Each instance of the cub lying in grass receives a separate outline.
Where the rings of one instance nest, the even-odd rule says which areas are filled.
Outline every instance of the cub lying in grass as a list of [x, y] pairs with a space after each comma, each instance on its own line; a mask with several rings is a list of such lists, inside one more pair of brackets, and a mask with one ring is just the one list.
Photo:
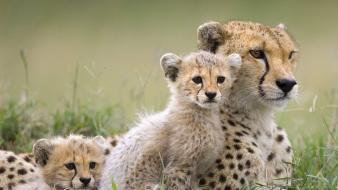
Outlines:
[[111, 153], [106, 164], [101, 185], [101, 189], [107, 190], [111, 188], [111, 179], [113, 178], [119, 190], [139, 189], [154, 189], [158, 186], [163, 178], [168, 189], [192, 189], [198, 185], [192, 183], [198, 175], [206, 171], [211, 164], [215, 161], [217, 156], [223, 148], [224, 142], [224, 135], [221, 128], [219, 116], [219, 105], [223, 104], [226, 99], [237, 71], [241, 64], [241, 57], [237, 54], [232, 54], [227, 59], [202, 51], [203, 52], [192, 53], [182, 58], [170, 53], [163, 56], [160, 61], [166, 77], [171, 93], [170, 101], [166, 109], [159, 113], [143, 118], [139, 124], [129, 132], [125, 136]]

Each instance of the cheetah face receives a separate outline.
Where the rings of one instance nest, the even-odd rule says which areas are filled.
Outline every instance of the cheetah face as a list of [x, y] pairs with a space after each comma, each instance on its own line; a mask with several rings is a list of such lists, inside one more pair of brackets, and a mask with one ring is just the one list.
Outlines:
[[63, 138], [50, 139], [52, 140], [45, 139], [39, 140], [34, 146], [34, 155], [38, 164], [41, 168], [42, 173], [47, 184], [56, 189], [73, 189], [92, 190], [97, 189], [101, 176], [101, 172], [104, 161], [104, 149], [102, 145], [105, 141], [102, 137], [96, 137], [93, 139], [89, 139], [78, 136], [71, 136], [65, 139]]
[[298, 86], [294, 76], [293, 71], [296, 65], [298, 51], [293, 42], [285, 30], [284, 25], [280, 25], [275, 28], [272, 28], [256, 23], [232, 21], [225, 25], [215, 22], [206, 23], [200, 26], [198, 30], [199, 44], [200, 48], [206, 50], [222, 55], [227, 55], [234, 52], [238, 52], [241, 56], [243, 61], [243, 65], [238, 73], [238, 80], [233, 86], [232, 94], [235, 102], [243, 102], [244, 105], [250, 102], [254, 102], [271, 107], [283, 107], [291, 99], [297, 96]]
[[177, 99], [184, 101], [192, 102], [204, 108], [210, 108], [218, 105], [224, 102], [230, 90], [229, 90], [235, 77], [234, 76], [241, 64], [241, 57], [237, 54], [233, 54], [226, 59], [220, 56], [217, 56], [207, 52], [196, 52], [182, 58], [170, 53], [164, 55], [161, 59], [161, 64], [169, 83], [170, 89]]

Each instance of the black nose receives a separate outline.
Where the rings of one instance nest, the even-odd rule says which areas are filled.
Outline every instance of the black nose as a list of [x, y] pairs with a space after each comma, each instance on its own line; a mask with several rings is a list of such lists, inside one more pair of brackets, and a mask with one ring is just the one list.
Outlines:
[[297, 83], [295, 80], [283, 79], [279, 79], [281, 80], [276, 80], [276, 85], [285, 93], [287, 93], [291, 91], [292, 89]]
[[216, 93], [214, 92], [206, 92], [205, 95], [210, 99], [214, 99], [216, 97]]
[[92, 178], [82, 178], [81, 176], [80, 181], [86, 186], [90, 183], [91, 179]]

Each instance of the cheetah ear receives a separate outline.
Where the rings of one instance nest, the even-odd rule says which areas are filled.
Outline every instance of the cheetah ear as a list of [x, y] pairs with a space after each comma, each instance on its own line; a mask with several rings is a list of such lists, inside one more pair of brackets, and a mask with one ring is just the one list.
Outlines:
[[181, 62], [182, 61], [180, 57], [172, 53], [167, 53], [161, 57], [160, 63], [163, 70], [165, 74], [165, 78], [166, 76], [170, 81], [175, 82], [179, 71], [179, 65]]
[[42, 167], [46, 165], [50, 154], [54, 147], [51, 142], [47, 139], [39, 139], [33, 146], [33, 153], [36, 161], [38, 165], [42, 166]]
[[93, 138], [93, 141], [103, 150], [104, 150], [108, 147], [109, 147], [108, 143], [104, 137], [102, 136], [97, 136]]
[[198, 47], [199, 49], [215, 53], [217, 49], [220, 45], [224, 44], [226, 38], [226, 34], [224, 26], [221, 23], [212, 21], [203, 24], [198, 27], [197, 31], [198, 43]]
[[286, 31], [287, 30], [287, 26], [285, 24], [281, 23], [279, 24], [275, 27], [275, 28], [279, 30], [283, 30]]

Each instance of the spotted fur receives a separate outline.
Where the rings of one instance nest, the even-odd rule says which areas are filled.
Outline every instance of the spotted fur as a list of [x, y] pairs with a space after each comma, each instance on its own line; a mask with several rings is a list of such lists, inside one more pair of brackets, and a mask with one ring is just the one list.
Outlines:
[[[213, 52], [219, 55], [227, 55], [235, 52], [241, 55], [243, 64], [237, 76], [237, 80], [233, 85], [228, 102], [221, 110], [221, 124], [225, 140], [223, 151], [210, 169], [199, 176], [199, 184], [200, 188], [214, 189], [235, 190], [258, 183], [272, 187], [277, 184], [289, 185], [290, 181], [286, 179], [291, 176], [292, 149], [286, 132], [275, 124], [273, 116], [276, 109], [285, 106], [288, 101], [297, 95], [297, 84], [289, 93], [284, 93], [276, 84], [277, 79], [285, 79], [294, 80], [293, 71], [296, 65], [298, 51], [292, 40], [283, 27], [272, 28], [258, 23], [233, 21], [225, 24], [211, 22], [201, 25], [198, 30], [198, 40], [199, 48]], [[263, 51], [264, 56], [260, 56]]]
[[[155, 189], [159, 186], [161, 179], [165, 180], [168, 189], [191, 190], [197, 188], [197, 175], [206, 171], [220, 153], [223, 148], [224, 137], [219, 122], [219, 105], [222, 105], [226, 98], [231, 85], [234, 80], [234, 76], [241, 64], [241, 58], [237, 55], [229, 56], [227, 63], [224, 58], [207, 52], [197, 52], [181, 58], [173, 54], [167, 54], [162, 57], [161, 64], [168, 82], [171, 93], [171, 100], [167, 108], [162, 112], [143, 118], [137, 126], [129, 131], [113, 151], [107, 162], [102, 183], [101, 189], [106, 190], [111, 189], [111, 179], [113, 178], [119, 189], [124, 190]], [[208, 97], [207, 93], [214, 92], [212, 98]]]

